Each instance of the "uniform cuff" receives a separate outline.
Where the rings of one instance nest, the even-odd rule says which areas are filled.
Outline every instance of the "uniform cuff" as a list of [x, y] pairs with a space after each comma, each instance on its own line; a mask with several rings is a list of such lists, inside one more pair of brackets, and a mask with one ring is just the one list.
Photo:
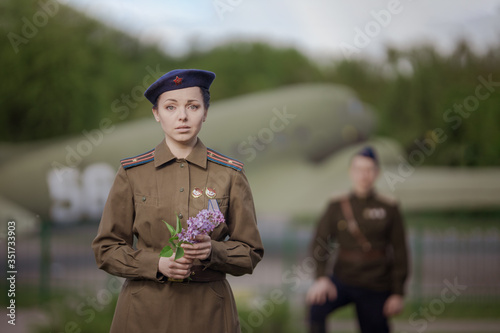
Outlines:
[[158, 252], [152, 252], [144, 251], [137, 257], [138, 263], [138, 269], [137, 273], [139, 277], [151, 280], [159, 281], [163, 281], [164, 277], [158, 270], [158, 265], [160, 257]]
[[393, 293], [391, 294], [395, 294], [399, 295], [404, 296], [404, 287], [393, 287], [391, 291]]
[[226, 263], [227, 259], [227, 252], [226, 248], [223, 243], [224, 242], [220, 242], [213, 240], [211, 242], [211, 253], [210, 255], [207, 259], [199, 261], [204, 265], [205, 268], [215, 268], [219, 265], [222, 265]]
[[328, 274], [326, 272], [326, 266], [321, 263], [315, 262], [317, 263], [317, 267], [315, 273], [315, 278], [318, 278], [324, 276], [328, 276]]

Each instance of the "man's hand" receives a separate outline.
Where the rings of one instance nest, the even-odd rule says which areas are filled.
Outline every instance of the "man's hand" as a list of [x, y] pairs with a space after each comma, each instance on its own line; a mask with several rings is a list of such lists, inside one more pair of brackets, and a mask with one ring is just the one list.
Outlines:
[[308, 304], [316, 304], [320, 305], [325, 303], [327, 300], [334, 301], [337, 297], [337, 289], [334, 283], [327, 277], [319, 277], [315, 282], [310, 288], [307, 294], [306, 299]]
[[196, 259], [203, 260], [207, 259], [211, 253], [211, 238], [207, 235], [197, 235], [195, 239], [200, 243], [192, 244], [181, 244], [181, 246], [184, 250], [184, 258], [192, 260]]
[[383, 312], [386, 317], [390, 317], [399, 314], [403, 309], [403, 299], [402, 295], [394, 294], [389, 296], [384, 305]]
[[158, 269], [160, 273], [167, 277], [175, 279], [183, 279], [188, 277], [191, 273], [191, 269], [193, 260], [185, 258], [184, 257], [174, 261], [174, 256], [170, 257], [160, 257], [158, 265]]

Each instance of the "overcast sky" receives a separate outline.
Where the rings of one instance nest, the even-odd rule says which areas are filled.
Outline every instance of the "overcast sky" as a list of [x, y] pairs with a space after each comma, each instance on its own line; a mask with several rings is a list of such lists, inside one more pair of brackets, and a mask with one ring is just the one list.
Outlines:
[[145, 42], [154, 43], [170, 54], [181, 55], [189, 50], [189, 46], [194, 42], [205, 48], [210, 48], [229, 40], [263, 40], [278, 45], [293, 46], [312, 57], [377, 56], [381, 54], [387, 44], [402, 48], [424, 42], [431, 42], [443, 51], [449, 51], [458, 38], [465, 37], [479, 52], [489, 45], [500, 41], [500, 0], [356, 0], [350, 1], [328, 0], [166, 0], [59, 0], [85, 13], [134, 36]]

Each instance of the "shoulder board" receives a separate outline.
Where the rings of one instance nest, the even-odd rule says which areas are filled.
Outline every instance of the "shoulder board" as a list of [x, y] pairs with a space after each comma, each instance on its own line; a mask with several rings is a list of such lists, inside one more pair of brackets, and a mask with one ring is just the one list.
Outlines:
[[382, 195], [378, 193], [376, 193], [375, 197], [380, 201], [391, 206], [395, 206], [398, 205], [398, 202], [396, 198], [390, 196], [384, 195]]
[[240, 171], [243, 169], [244, 163], [243, 163], [239, 161], [228, 157], [212, 149], [208, 148], [207, 149], [207, 158], [208, 160], [218, 164], [232, 168], [238, 171]]
[[139, 165], [145, 164], [154, 160], [155, 149], [153, 149], [147, 152], [136, 156], [123, 159], [120, 162], [124, 169], [128, 169]]

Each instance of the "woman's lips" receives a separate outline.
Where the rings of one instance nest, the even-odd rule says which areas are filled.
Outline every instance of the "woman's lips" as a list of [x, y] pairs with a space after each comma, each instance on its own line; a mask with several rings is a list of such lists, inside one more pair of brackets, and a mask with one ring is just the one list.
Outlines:
[[179, 126], [175, 128], [178, 131], [184, 132], [189, 131], [191, 127], [187, 126]]

